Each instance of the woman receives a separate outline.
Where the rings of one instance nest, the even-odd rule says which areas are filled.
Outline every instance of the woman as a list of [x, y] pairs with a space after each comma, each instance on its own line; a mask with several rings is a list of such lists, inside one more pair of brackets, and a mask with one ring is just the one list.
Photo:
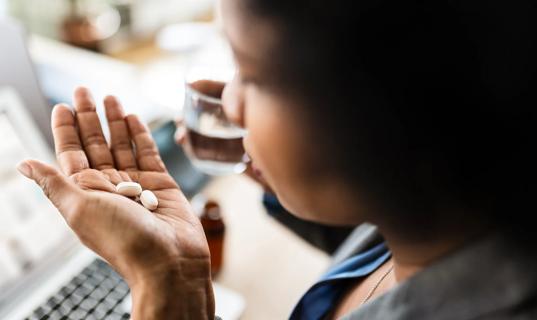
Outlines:
[[[226, 87], [224, 98], [228, 115], [250, 131], [243, 143], [254, 163], [285, 207], [302, 219], [333, 225], [358, 225], [367, 221], [379, 227], [359, 227], [352, 250], [303, 296], [290, 317], [297, 319], [324, 318], [381, 319], [534, 319], [537, 314], [537, 262], [529, 216], [534, 185], [530, 181], [534, 160], [530, 154], [536, 63], [535, 6], [528, 2], [469, 2], [345, 1], [223, 0], [224, 30], [232, 46], [238, 65], [237, 77]], [[55, 106], [52, 122], [58, 159], [63, 173], [34, 159], [21, 163], [18, 170], [38, 183], [85, 244], [109, 261], [128, 283], [133, 293], [133, 319], [209, 319], [214, 317], [214, 300], [211, 286], [209, 253], [203, 231], [179, 188], [167, 173], [147, 128], [134, 116], [125, 116], [116, 99], [109, 97], [104, 101], [111, 132], [110, 148], [105, 142], [89, 92], [83, 88], [75, 92], [75, 114], [66, 105]], [[146, 189], [153, 190], [159, 199], [159, 207], [154, 213], [113, 191], [115, 183], [136, 180]]]

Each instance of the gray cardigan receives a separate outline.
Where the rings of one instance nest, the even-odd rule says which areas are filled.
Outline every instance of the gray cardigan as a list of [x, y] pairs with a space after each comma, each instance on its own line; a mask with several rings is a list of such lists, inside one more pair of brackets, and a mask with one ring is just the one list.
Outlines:
[[[493, 235], [482, 239], [454, 253], [399, 285], [387, 293], [371, 301], [342, 318], [346, 320], [423, 320], [518, 319], [537, 319], [537, 257], [535, 252], [526, 252], [500, 235]], [[364, 224], [356, 228], [334, 255], [334, 265], [347, 258], [383, 240], [373, 225]]]

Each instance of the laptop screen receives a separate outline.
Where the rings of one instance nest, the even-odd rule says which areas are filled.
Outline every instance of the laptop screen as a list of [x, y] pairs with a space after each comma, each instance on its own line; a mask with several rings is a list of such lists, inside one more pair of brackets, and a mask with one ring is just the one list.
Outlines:
[[34, 68], [26, 47], [26, 39], [24, 29], [15, 21], [0, 17], [0, 57], [0, 86], [10, 86], [16, 89], [30, 114], [31, 117], [37, 125], [49, 146], [52, 147], [52, 138], [50, 124], [50, 115], [51, 109], [48, 104], [41, 91]]
[[9, 297], [2, 296], [22, 281], [35, 269], [54, 251], [59, 247], [66, 238], [71, 236], [65, 223], [57, 211], [43, 194], [37, 185], [20, 175], [15, 168], [18, 162], [26, 158], [31, 157], [50, 159], [50, 155], [40, 154], [40, 150], [49, 150], [38, 146], [45, 143], [34, 123], [25, 112], [25, 108], [17, 97], [15, 91], [0, 88], [0, 310], [2, 300]]

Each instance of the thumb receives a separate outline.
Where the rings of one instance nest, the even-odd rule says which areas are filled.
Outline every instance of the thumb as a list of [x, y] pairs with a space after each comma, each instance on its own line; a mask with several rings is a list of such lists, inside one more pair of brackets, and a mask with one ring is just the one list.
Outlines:
[[26, 177], [36, 182], [41, 188], [45, 194], [60, 211], [65, 216], [69, 208], [73, 208], [73, 202], [79, 199], [80, 191], [64, 174], [61, 173], [55, 168], [49, 165], [36, 160], [24, 160], [17, 165], [17, 170]]
[[182, 125], [180, 126], [178, 126], [174, 135], [175, 141], [178, 145], [183, 145], [185, 141], [186, 135], [186, 128]]

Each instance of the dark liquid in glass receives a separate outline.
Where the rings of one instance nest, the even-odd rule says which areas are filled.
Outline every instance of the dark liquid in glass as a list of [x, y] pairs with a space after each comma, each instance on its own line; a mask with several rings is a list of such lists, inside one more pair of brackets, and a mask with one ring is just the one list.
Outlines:
[[186, 134], [186, 138], [190, 145], [193, 156], [200, 160], [218, 161], [221, 162], [237, 163], [242, 162], [245, 152], [242, 141], [242, 137], [223, 137], [207, 136], [187, 127]]

